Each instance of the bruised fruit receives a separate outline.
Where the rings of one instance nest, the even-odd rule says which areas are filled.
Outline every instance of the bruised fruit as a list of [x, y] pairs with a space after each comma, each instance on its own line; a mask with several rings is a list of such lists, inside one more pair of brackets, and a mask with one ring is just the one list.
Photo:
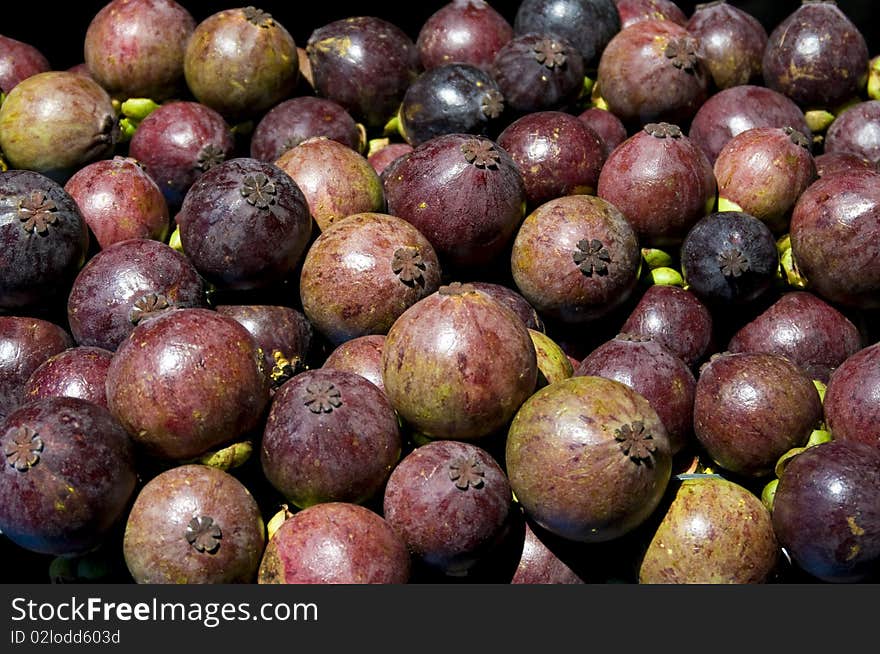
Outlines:
[[487, 436], [505, 427], [524, 400], [533, 392], [537, 379], [537, 366], [535, 350], [526, 327], [511, 310], [467, 284], [452, 283], [412, 305], [392, 325], [383, 348], [382, 358], [384, 387], [393, 406], [407, 423], [429, 438], [471, 440]]
[[380, 492], [400, 457], [402, 445], [396, 414], [386, 397], [375, 385], [356, 373], [330, 368], [303, 371], [290, 379], [274, 395], [263, 433], [260, 453], [262, 469], [267, 480], [288, 501], [301, 508], [324, 502], [366, 503]]
[[788, 359], [778, 355], [761, 353], [721, 353], [702, 366], [696, 385], [693, 412], [694, 435], [710, 458], [722, 468], [745, 477], [763, 477], [772, 473], [778, 459], [792, 448], [804, 446], [822, 417], [822, 402], [810, 377]]
[[582, 542], [600, 542], [618, 538], [634, 529], [650, 516], [661, 500], [670, 478], [672, 457], [666, 430], [648, 400], [623, 383], [596, 376], [577, 376], [551, 384], [535, 392], [522, 406], [511, 424], [506, 440], [506, 466], [512, 489], [528, 517], [547, 530], [565, 539]]
[[265, 527], [257, 503], [245, 486], [231, 474], [209, 466], [192, 464], [175, 467], [152, 478], [139, 492], [128, 516], [124, 532], [123, 547], [125, 562], [134, 581], [141, 584], [195, 584], [254, 583], [266, 540]]
[[316, 505], [300, 511], [283, 522], [267, 544], [259, 568], [257, 580], [259, 584], [406, 584], [410, 579], [411, 559], [403, 539], [393, 530], [382, 516], [360, 505], [340, 502], [330, 502]]
[[506, 530], [513, 500], [507, 478], [500, 466], [488, 452], [474, 445], [457, 441], [434, 441], [418, 447], [402, 459], [392, 472], [384, 492], [383, 511], [388, 524], [399, 534], [416, 560], [429, 568], [453, 575], [465, 575], [480, 560], [491, 554], [493, 548], [499, 544]]
[[716, 475], [697, 475], [674, 482], [675, 489], [672, 499], [648, 545], [639, 567], [639, 582], [643, 584], [756, 584], [770, 581], [779, 561], [779, 549], [770, 513], [757, 496], [745, 487]]
[[123, 515], [135, 490], [136, 478], [134, 450], [131, 441], [122, 426], [105, 407], [83, 399], [70, 397], [52, 397], [32, 401], [10, 413], [0, 424], [0, 444], [3, 464], [0, 473], [0, 528], [5, 536], [25, 549], [46, 554], [73, 555], [86, 553], [101, 545]]

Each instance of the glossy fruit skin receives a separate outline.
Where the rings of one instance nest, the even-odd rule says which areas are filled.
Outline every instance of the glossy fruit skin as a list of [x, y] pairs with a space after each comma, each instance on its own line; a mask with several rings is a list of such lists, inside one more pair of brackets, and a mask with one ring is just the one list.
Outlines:
[[33, 75], [20, 82], [8, 95], [0, 108], [0, 146], [10, 167], [40, 172], [62, 184], [81, 166], [111, 154], [119, 138], [116, 116], [110, 97], [104, 89], [92, 79], [66, 71], [49, 71]]
[[527, 217], [516, 234], [511, 255], [511, 272], [517, 289], [542, 316], [568, 324], [581, 324], [601, 318], [626, 301], [635, 288], [641, 263], [639, 244], [635, 231], [621, 212], [609, 202], [595, 196], [573, 195], [552, 200], [540, 206]]
[[0, 420], [17, 407], [25, 400], [24, 386], [31, 375], [41, 364], [51, 357], [73, 346], [74, 342], [70, 334], [58, 324], [44, 319], [21, 316], [0, 316]]
[[543, 31], [516, 35], [498, 51], [490, 69], [492, 76], [497, 82], [507, 107], [516, 116], [538, 111], [571, 109], [583, 91], [585, 68], [583, 58], [572, 41], [561, 37], [558, 33]]
[[875, 166], [880, 164], [880, 100], [867, 100], [856, 104], [840, 112], [826, 131], [823, 151], [826, 153], [845, 152], [857, 155], [869, 161]]
[[433, 67], [420, 74], [407, 88], [398, 111], [401, 132], [408, 144], [415, 146], [442, 134], [461, 133], [488, 135], [499, 121], [504, 109], [504, 98], [498, 83], [490, 73], [476, 66], [463, 63], [448, 63]]
[[169, 308], [207, 307], [206, 284], [187, 257], [164, 243], [150, 239], [131, 239], [113, 245], [95, 254], [81, 270], [74, 281], [67, 299], [67, 317], [71, 332], [77, 344], [99, 347], [114, 351], [142, 320]]
[[314, 222], [321, 231], [326, 230], [333, 223], [355, 213], [382, 212], [385, 208], [385, 199], [381, 179], [364, 156], [352, 149], [326, 137], [313, 137], [286, 151], [274, 163], [292, 178], [305, 196]]
[[792, 127], [811, 139], [813, 135], [806, 122], [803, 111], [795, 102], [780, 92], [763, 86], [747, 84], [724, 89], [712, 95], [699, 107], [690, 124], [688, 136], [702, 147], [712, 165], [724, 145], [734, 136], [745, 130], [756, 127]]
[[440, 287], [441, 271], [437, 256], [428, 240], [412, 225], [401, 218], [381, 213], [356, 213], [332, 224], [316, 238], [307, 251], [300, 273], [300, 297], [305, 314], [313, 326], [335, 345], [355, 337], [371, 334], [385, 334], [404, 311], [423, 298], [435, 292]]
[[880, 378], [877, 373], [880, 359], [880, 346], [875, 343], [863, 348], [852, 354], [838, 366], [830, 376], [826, 390], [825, 401], [825, 412], [826, 422], [835, 440], [861, 442], [871, 445], [880, 451], [880, 412], [874, 399], [880, 387]]
[[182, 85], [185, 44], [196, 26], [194, 18], [187, 9], [173, 0], [111, 0], [97, 11], [88, 24], [83, 47], [85, 63], [91, 76], [97, 81], [114, 97], [122, 99], [146, 97], [160, 102], [180, 91]]
[[679, 244], [690, 228], [710, 210], [715, 199], [716, 184], [711, 165], [698, 145], [682, 133], [678, 126], [668, 123], [649, 123], [622, 143], [609, 155], [598, 177], [597, 195], [618, 208], [633, 226], [642, 246], [666, 247]]
[[497, 137], [497, 143], [510, 154], [522, 173], [528, 205], [533, 208], [560, 196], [578, 194], [595, 194], [601, 169], [605, 161], [604, 147], [600, 138], [593, 130], [575, 116], [560, 111], [539, 111], [525, 115], [509, 124]]
[[722, 149], [714, 163], [714, 171], [718, 189], [718, 198], [737, 204], [742, 211], [763, 220], [777, 236], [787, 231], [792, 210], [801, 193], [818, 177], [811, 149], [811, 143], [805, 135], [791, 128], [757, 127], [745, 131], [731, 138]]
[[762, 79], [762, 61], [768, 38], [768, 32], [757, 18], [738, 6], [721, 1], [704, 3], [696, 6], [685, 27], [701, 41], [701, 52], [716, 88], [720, 90], [750, 83], [760, 83]]
[[822, 404], [812, 380], [791, 361], [778, 355], [759, 353], [724, 353], [714, 357], [701, 368], [695, 391], [693, 422], [695, 436], [712, 460], [724, 469], [746, 477], [757, 478], [771, 474], [778, 459], [790, 449], [804, 445], [822, 417]]
[[788, 463], [779, 482], [774, 499], [773, 524], [778, 540], [799, 567], [817, 579], [830, 583], [857, 583], [875, 578], [880, 558], [880, 517], [878, 507], [880, 457], [876, 448], [866, 444], [835, 439], [806, 449]]
[[371, 153], [367, 156], [367, 160], [381, 178], [383, 170], [399, 157], [412, 151], [413, 147], [407, 143], [401, 142], [390, 143]]
[[528, 521], [524, 521], [524, 537], [521, 555], [510, 583], [515, 584], [581, 584], [588, 583], [566, 561], [556, 550], [562, 549], [557, 538], [537, 527], [533, 528]]
[[305, 48], [311, 68], [316, 95], [337, 101], [357, 120], [364, 123], [369, 128], [381, 127], [393, 116], [407, 88], [420, 72], [419, 54], [414, 42], [402, 29], [385, 20], [369, 16], [353, 16], [331, 22], [316, 29], [310, 34]]
[[28, 378], [23, 389], [23, 397], [26, 402], [45, 397], [59, 396], [80, 398], [107, 407], [105, 382], [106, 374], [113, 353], [106, 349], [87, 346], [72, 346], [51, 356], [38, 366]]
[[259, 425], [269, 400], [269, 380], [261, 352], [251, 334], [238, 322], [207, 308], [173, 309], [139, 324], [117, 350], [108, 372], [106, 381], [108, 406], [147, 455], [158, 459], [182, 461], [196, 457], [214, 447], [233, 441]]
[[869, 308], [880, 306], [880, 297], [877, 292], [880, 287], [880, 268], [877, 264], [875, 237], [880, 223], [880, 173], [872, 171], [854, 171], [819, 178], [802, 193], [794, 207], [790, 227], [792, 253], [800, 271], [808, 281], [811, 290], [827, 301], [848, 307]]
[[774, 281], [779, 263], [775, 240], [769, 228], [757, 218], [743, 212], [728, 211], [711, 213], [698, 221], [687, 234], [681, 246], [681, 259], [684, 276], [690, 290], [709, 306], [723, 303], [747, 304], [768, 291]]
[[444, 272], [472, 276], [473, 271], [496, 261], [510, 243], [526, 211], [525, 189], [521, 174], [512, 158], [492, 140], [475, 135], [447, 134], [423, 143], [383, 172], [383, 183], [388, 213], [407, 220], [423, 233], [435, 249]]
[[332, 100], [310, 96], [299, 96], [282, 101], [275, 105], [261, 117], [255, 128], [250, 140], [250, 157], [272, 164], [287, 150], [310, 138], [322, 136], [333, 139], [358, 152], [361, 148], [361, 134], [357, 124], [348, 112], [340, 105]]
[[171, 101], [164, 103], [146, 117], [138, 126], [129, 144], [129, 155], [143, 165], [162, 191], [172, 213], [178, 211], [186, 192], [198, 177], [211, 168], [232, 157], [235, 143], [229, 126], [220, 114], [204, 104], [188, 101]]
[[518, 35], [534, 32], [554, 32], [573, 43], [580, 52], [586, 65], [593, 66], [610, 40], [621, 28], [620, 17], [613, 0], [524, 0], [518, 7], [514, 21], [514, 32]]
[[522, 295], [508, 285], [484, 281], [470, 281], [469, 284], [514, 311], [528, 328], [541, 332], [545, 332], [545, 325], [535, 309]]
[[382, 352], [386, 338], [385, 334], [380, 335], [367, 335], [353, 338], [338, 345], [327, 355], [322, 367], [352, 372], [360, 375], [372, 383], [385, 394], [385, 389], [382, 377]]
[[[283, 522], [266, 547], [258, 572], [258, 584], [406, 584], [410, 578], [412, 562], [403, 539], [394, 531], [383, 517], [361, 505], [339, 502], [317, 504], [298, 512]], [[333, 547], [338, 556], [328, 558], [325, 554], [327, 547]]]
[[602, 142], [606, 157], [610, 154], [612, 150], [625, 140], [628, 136], [627, 130], [619, 118], [609, 111], [595, 107], [591, 107], [579, 114], [578, 118], [583, 121], [586, 125], [594, 130]]
[[856, 96], [865, 83], [868, 69], [869, 53], [864, 36], [834, 1], [804, 2], [777, 25], [770, 33], [763, 57], [762, 68], [765, 85], [788, 96], [801, 106], [833, 107]]
[[[46, 554], [63, 555], [83, 554], [99, 546], [125, 512], [136, 486], [134, 448], [124, 429], [106, 408], [83, 399], [68, 397], [53, 397], [36, 400], [21, 406], [7, 416], [0, 425], [0, 441], [6, 454], [0, 475], [0, 528], [5, 536], [25, 549]], [[16, 448], [14, 440], [25, 443], [26, 449]]]
[[[135, 582], [141, 584], [211, 584], [254, 583], [266, 540], [265, 528], [258, 504], [249, 491], [236, 477], [219, 469], [203, 465], [190, 464], [173, 467], [150, 479], [138, 494], [127, 518], [123, 541], [123, 551], [126, 565]], [[199, 539], [199, 519], [218, 531], [205, 533]]]
[[621, 20], [621, 29], [639, 21], [655, 19], [668, 20], [684, 26], [687, 22], [687, 18], [684, 12], [671, 0], [614, 0]]
[[245, 327], [254, 338], [263, 352], [265, 363], [271, 379], [273, 391], [311, 362], [313, 352], [314, 328], [301, 311], [290, 306], [245, 304], [219, 304], [214, 307], [218, 313], [234, 319]]
[[[510, 426], [506, 443], [506, 466], [511, 486], [526, 515], [551, 533], [576, 542], [595, 543], [619, 538], [641, 524], [659, 504], [670, 478], [672, 457], [665, 428], [648, 401], [625, 384], [601, 377], [577, 376], [551, 384], [537, 391], [523, 404]], [[631, 429], [644, 447], [644, 452], [633, 443], [632, 457], [622, 449], [627, 431]]]
[[857, 327], [840, 311], [809, 291], [792, 291], [784, 294], [769, 307], [737, 331], [726, 346], [729, 352], [762, 352], [785, 356], [801, 367], [809, 377], [827, 383], [834, 370], [866, 345]]
[[597, 75], [598, 91], [610, 110], [629, 126], [638, 126], [653, 122], [664, 122], [686, 125], [708, 97], [709, 73], [699, 54], [699, 42], [683, 27], [669, 20], [645, 20], [633, 24], [617, 33], [602, 52]]
[[677, 286], [653, 285], [647, 288], [621, 327], [621, 332], [642, 335], [660, 343], [672, 351], [693, 368], [715, 350], [714, 324], [712, 314], [708, 307], [691, 292]]
[[404, 457], [392, 472], [384, 491], [383, 512], [388, 523], [403, 539], [414, 558], [430, 568], [454, 575], [466, 574], [481, 558], [489, 555], [502, 538], [512, 507], [511, 487], [501, 467], [487, 451], [470, 443], [449, 440], [430, 442], [417, 448]]
[[450, 0], [425, 20], [421, 26], [415, 42], [422, 67], [426, 70], [443, 64], [455, 62], [466, 63], [488, 70], [498, 50], [513, 37], [513, 27], [504, 16], [484, 0]]
[[440, 439], [477, 440], [505, 427], [521, 404], [533, 392], [537, 378], [537, 366], [535, 350], [526, 327], [510, 309], [465, 284], [452, 284], [421, 300], [402, 313], [389, 330], [382, 352], [383, 382], [391, 403], [405, 421], [425, 436]]
[[37, 172], [22, 170], [10, 170], [0, 173], [0, 267], [3, 271], [0, 281], [0, 311], [14, 313], [26, 309], [35, 309], [49, 305], [65, 292], [85, 261], [89, 242], [88, 228], [73, 198], [55, 181]]
[[33, 75], [51, 70], [51, 66], [49, 62], [39, 49], [32, 45], [4, 35], [0, 35], [0, 91], [7, 94], [22, 80]]
[[757, 584], [769, 582], [778, 565], [780, 552], [769, 511], [754, 493], [741, 485], [716, 475], [687, 479], [677, 482], [672, 499], [650, 541], [639, 566], [639, 582], [645, 584]]
[[301, 509], [325, 502], [365, 503], [380, 493], [401, 455], [402, 441], [396, 414], [384, 393], [359, 374], [331, 368], [307, 370], [293, 377], [280, 388], [273, 398], [263, 432], [260, 449], [260, 461], [265, 478], [288, 501]]
[[574, 376], [599, 376], [621, 382], [631, 387], [649, 401], [661, 420], [667, 432], [671, 452], [674, 456], [691, 442], [693, 435], [693, 410], [696, 381], [693, 373], [685, 362], [662, 344], [640, 336], [623, 333], [596, 348], [582, 360], [573, 372]]
[[854, 169], [861, 170], [877, 170], [877, 165], [859, 155], [844, 151], [828, 152], [826, 151], [814, 157], [818, 177], [828, 176], [842, 172], [847, 172]]
[[153, 179], [137, 161], [129, 157], [116, 156], [111, 159], [97, 161], [82, 167], [67, 181], [64, 187], [74, 200], [99, 247], [104, 249], [113, 243], [131, 238], [147, 238], [162, 241], [168, 236], [170, 221], [168, 205], [161, 190]]
[[229, 120], [239, 120], [258, 115], [292, 94], [298, 81], [299, 69], [296, 45], [293, 38], [284, 26], [266, 12], [252, 7], [220, 10], [198, 23], [187, 42], [184, 57], [184, 72], [187, 86], [198, 101], [212, 108]]
[[295, 181], [277, 166], [246, 157], [230, 159], [215, 166], [198, 178], [188, 190], [176, 219], [180, 232], [180, 239], [183, 250], [194, 266], [205, 279], [220, 288], [242, 290], [263, 288], [280, 281], [292, 273], [302, 260], [311, 236], [313, 225], [306, 198]]

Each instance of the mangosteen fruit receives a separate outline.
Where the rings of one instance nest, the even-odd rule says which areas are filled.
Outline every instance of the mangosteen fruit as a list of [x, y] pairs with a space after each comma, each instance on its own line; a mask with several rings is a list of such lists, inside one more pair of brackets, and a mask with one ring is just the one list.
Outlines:
[[827, 151], [827, 147], [822, 153], [814, 156], [814, 164], [815, 162], [818, 177], [830, 176], [839, 172], [847, 172], [854, 169], [861, 170], [877, 170], [876, 164], [866, 159], [862, 156], [846, 151]]
[[693, 410], [693, 428], [697, 440], [710, 459], [723, 469], [746, 478], [765, 477], [773, 472], [778, 459], [792, 448], [804, 446], [823, 416], [821, 400], [812, 379], [790, 360], [779, 355], [763, 353], [719, 353], [701, 367], [695, 390]]
[[313, 326], [335, 345], [355, 337], [371, 334], [385, 334], [400, 315], [413, 304], [436, 291], [440, 287], [441, 271], [437, 256], [429, 241], [410, 223], [398, 217], [379, 213], [356, 213], [331, 224], [316, 238], [307, 251], [300, 273], [300, 297], [305, 315]]
[[257, 580], [258, 584], [404, 584], [409, 581], [412, 567], [411, 557], [404, 541], [382, 516], [360, 505], [342, 502], [328, 502], [315, 505], [296, 513], [284, 521], [268, 542], [259, 567]]
[[89, 552], [103, 543], [119, 520], [123, 519], [137, 484], [134, 449], [126, 431], [106, 408], [84, 399], [71, 397], [46, 397], [28, 402], [7, 415], [0, 425], [0, 444], [4, 456], [0, 475], [0, 529], [7, 538], [25, 549], [39, 553], [70, 556]]
[[24, 402], [45, 397], [59, 396], [80, 398], [107, 407], [105, 380], [113, 352], [102, 348], [87, 346], [71, 346], [51, 356], [40, 364], [30, 375], [24, 385], [22, 395]]
[[451, 440], [428, 442], [406, 455], [393, 470], [384, 491], [383, 512], [388, 524], [400, 535], [416, 561], [430, 569], [454, 576], [464, 576], [480, 561], [491, 554], [505, 534], [513, 501], [507, 477], [497, 461], [485, 450], [473, 444]]
[[687, 475], [669, 485], [674, 489], [671, 501], [652, 535], [639, 565], [639, 584], [757, 584], [770, 582], [779, 564], [780, 551], [769, 511], [755, 494], [744, 486], [714, 474]]
[[24, 42], [5, 35], [0, 35], [0, 92], [7, 94], [21, 81], [33, 75], [51, 70], [51, 66], [45, 55], [33, 44]]
[[322, 368], [331, 368], [355, 373], [360, 375], [375, 385], [384, 393], [385, 389], [382, 377], [382, 352], [386, 338], [384, 334], [356, 337], [339, 344], [328, 355], [323, 363]]
[[633, 530], [651, 515], [662, 498], [671, 475], [672, 456], [665, 427], [647, 399], [622, 382], [595, 376], [576, 376], [549, 385], [535, 392], [521, 407], [511, 424], [507, 435], [505, 456], [506, 468], [512, 490], [527, 516], [549, 532], [568, 540], [593, 543], [616, 539]]
[[597, 107], [591, 107], [578, 114], [578, 118], [594, 131], [601, 139], [606, 159], [611, 152], [615, 148], [628, 137], [626, 128], [617, 116], [605, 109]]
[[681, 8], [671, 0], [614, 0], [620, 17], [621, 29], [642, 20], [669, 20], [683, 26], [687, 23], [687, 17]]
[[452, 283], [415, 303], [400, 315], [390, 328], [382, 351], [383, 383], [389, 399], [404, 421], [429, 438], [467, 440], [479, 439], [505, 428], [523, 401], [534, 391], [538, 370], [535, 350], [527, 328], [513, 311], [468, 284]]
[[880, 100], [868, 100], [853, 104], [840, 112], [828, 128], [826, 132], [823, 144], [823, 152], [828, 153], [843, 152], [857, 155], [876, 166], [880, 163]]
[[497, 301], [505, 305], [516, 313], [528, 328], [540, 332], [545, 332], [545, 327], [543, 321], [534, 308], [521, 294], [508, 285], [486, 281], [473, 280], [468, 283], [479, 291], [488, 295]]
[[517, 584], [545, 585], [550, 584], [582, 584], [587, 583], [569, 563], [567, 555], [570, 548], [570, 541], [566, 541], [549, 533], [526, 520], [524, 524], [524, 536], [521, 554], [510, 583]]
[[880, 409], [876, 400], [880, 387], [880, 379], [878, 363], [880, 359], [880, 344], [874, 343], [859, 350], [847, 357], [831, 374], [826, 388], [824, 401], [826, 422], [835, 440], [858, 441], [870, 444], [880, 450]]
[[305, 371], [293, 377], [280, 388], [273, 398], [263, 431], [260, 454], [262, 469], [267, 480], [285, 499], [302, 509], [323, 502], [365, 503], [380, 493], [401, 455], [402, 443], [396, 413], [383, 392], [359, 374], [332, 368], [323, 368]]
[[123, 543], [125, 563], [134, 581], [140, 584], [189, 584], [254, 583], [267, 536], [258, 504], [246, 486], [230, 473], [205, 465], [189, 464], [175, 467], [160, 473], [148, 481], [138, 493], [126, 522]]
[[513, 37], [513, 27], [504, 15], [484, 0], [450, 0], [429, 16], [421, 25], [415, 42], [421, 65], [426, 70], [451, 62], [467, 63], [488, 71], [497, 51]]

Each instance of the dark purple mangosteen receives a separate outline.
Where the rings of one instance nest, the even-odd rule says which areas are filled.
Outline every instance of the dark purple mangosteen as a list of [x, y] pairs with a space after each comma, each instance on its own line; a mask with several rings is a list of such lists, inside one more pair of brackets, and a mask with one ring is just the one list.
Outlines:
[[880, 390], [880, 378], [878, 374], [880, 358], [880, 344], [874, 343], [863, 348], [847, 357], [831, 374], [827, 385], [824, 402], [826, 423], [835, 440], [857, 441], [869, 444], [880, 452], [880, 410], [876, 398]]
[[45, 397], [58, 396], [81, 398], [107, 407], [105, 380], [113, 352], [102, 348], [87, 346], [72, 346], [51, 356], [38, 366], [28, 378], [23, 389], [23, 401], [29, 401]]

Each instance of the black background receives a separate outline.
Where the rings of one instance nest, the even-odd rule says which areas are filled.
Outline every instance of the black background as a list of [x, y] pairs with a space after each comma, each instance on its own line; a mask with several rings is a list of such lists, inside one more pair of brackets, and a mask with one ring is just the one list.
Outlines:
[[[356, 15], [373, 15], [393, 22], [415, 39], [422, 24], [429, 16], [445, 4], [445, 0], [431, 0], [427, 2], [407, 2], [376, 0], [358, 2], [325, 0], [285, 0], [237, 1], [178, 0], [198, 21], [219, 10], [252, 4], [270, 13], [287, 28], [299, 46], [304, 45], [312, 30], [334, 20]], [[91, 17], [105, 4], [107, 0], [75, 0], [68, 2], [34, 2], [26, 0], [2, 0], [0, 11], [0, 33], [29, 43], [40, 49], [55, 69], [63, 69], [82, 62], [82, 43]], [[863, 32], [872, 55], [880, 53], [880, 29], [872, 17], [874, 0], [838, 0], [837, 4]], [[740, 7], [760, 20], [770, 33], [773, 27], [800, 5], [800, 0], [731, 0], [729, 4]], [[494, 0], [489, 3], [512, 23], [520, 0]], [[682, 1], [677, 3], [689, 17], [696, 3]]]

